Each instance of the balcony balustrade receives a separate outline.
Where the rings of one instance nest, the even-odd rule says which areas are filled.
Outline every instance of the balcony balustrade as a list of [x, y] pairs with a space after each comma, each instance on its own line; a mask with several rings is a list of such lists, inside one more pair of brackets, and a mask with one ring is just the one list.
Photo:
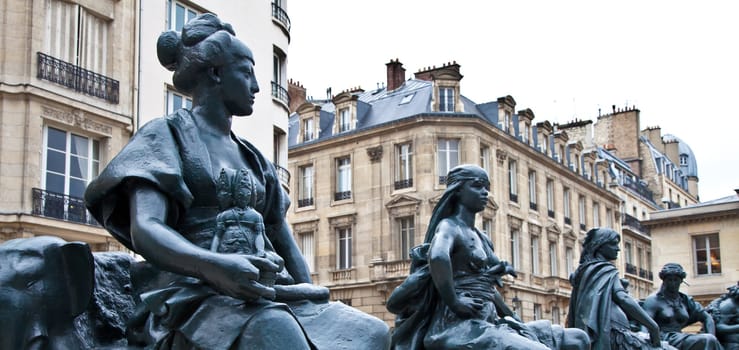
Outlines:
[[83, 199], [62, 194], [43, 190], [36, 188], [32, 188], [32, 214], [38, 216], [53, 218], [62, 220], [72, 222], [96, 226], [100, 226], [94, 218], [87, 211]]
[[37, 78], [47, 80], [67, 87], [79, 92], [106, 100], [111, 103], [118, 104], [119, 100], [119, 82], [103, 75], [99, 74], [40, 52], [37, 52], [38, 64]]

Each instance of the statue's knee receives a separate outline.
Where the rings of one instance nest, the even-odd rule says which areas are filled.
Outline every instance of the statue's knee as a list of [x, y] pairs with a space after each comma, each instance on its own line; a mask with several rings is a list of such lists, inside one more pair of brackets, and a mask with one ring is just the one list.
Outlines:
[[565, 328], [564, 333], [564, 340], [561, 348], [564, 350], [586, 350], [590, 348], [590, 339], [586, 332], [578, 328]]
[[254, 315], [246, 325], [240, 338], [240, 348], [247, 349], [274, 349], [278, 348], [283, 349], [310, 349], [305, 334], [297, 321], [290, 313], [285, 310], [277, 308], [269, 308], [261, 311]]

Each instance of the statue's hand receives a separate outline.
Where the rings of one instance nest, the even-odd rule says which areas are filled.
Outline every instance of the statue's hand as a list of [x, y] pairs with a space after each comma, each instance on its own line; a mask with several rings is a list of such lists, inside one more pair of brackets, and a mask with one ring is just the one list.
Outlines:
[[452, 311], [458, 316], [465, 319], [470, 318], [481, 318], [482, 310], [484, 305], [482, 300], [478, 298], [472, 298], [468, 293], [464, 293], [456, 297], [454, 304], [449, 306]]
[[275, 300], [275, 290], [257, 282], [261, 270], [275, 273], [279, 271], [279, 266], [267, 259], [250, 255], [234, 254], [216, 254], [214, 259], [208, 265], [205, 274], [205, 279], [214, 287], [227, 295], [238, 299], [247, 300], [253, 300], [263, 297], [271, 300]]

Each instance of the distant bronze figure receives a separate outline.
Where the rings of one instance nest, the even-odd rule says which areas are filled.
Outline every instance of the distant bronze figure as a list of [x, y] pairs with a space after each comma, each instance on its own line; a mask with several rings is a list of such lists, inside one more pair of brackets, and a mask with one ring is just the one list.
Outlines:
[[[659, 273], [659, 277], [663, 281], [659, 291], [645, 299], [643, 307], [646, 311], [659, 325], [662, 339], [678, 349], [683, 350], [716, 350], [722, 348], [715, 336], [715, 326], [713, 320], [698, 302], [693, 300], [693, 298], [679, 291], [680, 286], [687, 275], [680, 264], [669, 263], [664, 265]], [[683, 328], [696, 322], [702, 322], [706, 333], [696, 334], [681, 333]]]
[[[591, 338], [591, 350], [623, 349], [627, 350], [638, 349], [672, 349], [669, 345], [660, 342], [659, 327], [628, 293], [624, 288], [617, 269], [612, 262], [618, 255], [620, 238], [619, 234], [609, 228], [594, 228], [588, 231], [584, 242], [578, 268], [570, 277], [573, 290], [570, 301], [567, 324], [570, 327], [576, 327], [586, 331]], [[645, 326], [649, 333], [648, 339], [630, 330], [629, 319]]]
[[[129, 345], [160, 349], [310, 349], [384, 348], [388, 342], [388, 329], [384, 322], [339, 303], [328, 303], [328, 289], [311, 284], [310, 272], [295, 242], [285, 217], [290, 201], [282, 189], [274, 166], [254, 146], [231, 131], [232, 116], [252, 115], [255, 95], [259, 90], [254, 71], [254, 60], [250, 49], [236, 37], [232, 27], [211, 14], [202, 14], [189, 21], [180, 32], [168, 31], [159, 36], [157, 54], [162, 65], [173, 71], [173, 83], [178, 90], [193, 97], [192, 110], [181, 109], [164, 118], [156, 119], [141, 127], [126, 146], [88, 187], [85, 198], [89, 210], [101, 224], [126, 246], [144, 257], [157, 273], [152, 273], [137, 310], [129, 323]], [[224, 174], [224, 182], [219, 195], [218, 181], [220, 174]], [[277, 274], [288, 276], [281, 281]]]
[[497, 257], [490, 239], [474, 227], [475, 214], [483, 210], [488, 201], [489, 183], [488, 175], [482, 168], [472, 165], [461, 165], [449, 171], [446, 190], [434, 209], [425, 238], [425, 243], [412, 250], [411, 272], [407, 279], [392, 293], [387, 302], [387, 309], [397, 315], [392, 341], [392, 350], [451, 349], [588, 349], [589, 341], [585, 333], [576, 329], [564, 329], [558, 326], [552, 326], [547, 320], [524, 324], [511, 317], [502, 318], [500, 314], [512, 316], [494, 287], [502, 275], [515, 273], [510, 265]]
[[712, 317], [715, 323], [716, 329], [716, 336], [725, 350], [739, 350], [739, 283], [728, 288], [728, 292], [711, 302], [706, 309]]

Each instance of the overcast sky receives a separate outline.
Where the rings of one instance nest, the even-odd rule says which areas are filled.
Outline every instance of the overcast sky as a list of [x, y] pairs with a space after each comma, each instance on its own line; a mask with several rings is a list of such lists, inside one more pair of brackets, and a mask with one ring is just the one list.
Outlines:
[[421, 68], [453, 61], [461, 65], [461, 93], [477, 103], [492, 101], [501, 96], [512, 95], [517, 103], [517, 109], [532, 108], [536, 122], [546, 120], [563, 123], [577, 118], [595, 120], [600, 109], [606, 114], [612, 107], [636, 106], [641, 112], [641, 128], [660, 125], [663, 134], [673, 134], [688, 143], [697, 157], [700, 197], [704, 201], [731, 195], [739, 185], [739, 68], [739, 2], [729, 1], [546, 1], [334, 0], [290, 0], [287, 7], [292, 25], [288, 62], [288, 77], [299, 82], [308, 89], [308, 96], [325, 99], [327, 87], [332, 87], [334, 94], [357, 85], [370, 91], [386, 80], [385, 62], [397, 58], [403, 63], [408, 78]]

